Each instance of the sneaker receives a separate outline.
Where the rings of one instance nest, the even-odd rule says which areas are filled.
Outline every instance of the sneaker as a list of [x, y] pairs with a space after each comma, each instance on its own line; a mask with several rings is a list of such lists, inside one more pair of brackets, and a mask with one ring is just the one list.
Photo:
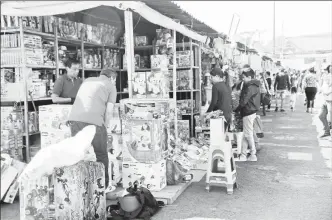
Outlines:
[[285, 112], [285, 110], [283, 109], [281, 109], [280, 112]]
[[278, 107], [276, 107], [275, 110], [275, 112], [278, 112]]
[[250, 155], [247, 160], [249, 161], [253, 161], [253, 162], [257, 161], [257, 156], [255, 155]]
[[241, 154], [238, 158], [238, 161], [244, 162], [247, 161], [247, 157], [245, 155]]
[[325, 133], [322, 135], [318, 137], [320, 138], [324, 138], [330, 136], [330, 134], [329, 133]]
[[294, 108], [292, 106], [291, 109], [292, 113], [294, 110]]

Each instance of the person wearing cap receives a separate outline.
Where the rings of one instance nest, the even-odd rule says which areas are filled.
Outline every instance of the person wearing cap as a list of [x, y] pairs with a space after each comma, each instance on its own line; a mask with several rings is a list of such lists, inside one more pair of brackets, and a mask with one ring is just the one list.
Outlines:
[[287, 90], [290, 91], [290, 80], [288, 75], [283, 68], [280, 72], [281, 73], [277, 74], [274, 84], [274, 91], [276, 91], [276, 106], [275, 111], [277, 112], [279, 108], [278, 105], [278, 99], [280, 99], [280, 111], [282, 112], [286, 111], [283, 108], [284, 100], [286, 93]]
[[55, 81], [53, 90], [51, 98], [52, 98], [53, 103], [63, 104], [72, 103], [73, 103], [77, 95], [79, 89], [82, 84], [82, 79], [78, 78], [79, 67], [80, 63], [77, 59], [68, 58], [64, 63], [66, 69], [66, 73], [61, 76]]
[[99, 77], [90, 77], [85, 80], [79, 90], [75, 101], [72, 107], [68, 120], [71, 130], [72, 136], [74, 136], [85, 127], [89, 125], [96, 125], [96, 133], [92, 143], [96, 155], [97, 161], [103, 163], [105, 167], [105, 183], [107, 187], [109, 183], [108, 169], [109, 163], [107, 149], [107, 132], [106, 128], [112, 115], [114, 104], [115, 104], [117, 95], [115, 83], [117, 75], [116, 70], [112, 68], [102, 70]]
[[307, 108], [306, 112], [309, 113], [309, 109], [311, 109], [311, 113], [313, 112], [314, 104], [315, 97], [317, 92], [317, 78], [315, 73], [314, 68], [310, 68], [309, 71], [308, 75], [307, 73], [303, 80], [303, 87], [305, 91], [306, 98], [306, 102]]
[[213, 68], [210, 74], [211, 76], [211, 80], [213, 84], [212, 89], [212, 96], [210, 105], [207, 111], [208, 112], [219, 110], [223, 111], [223, 114], [225, 118], [226, 122], [226, 124], [225, 129], [226, 129], [231, 121], [232, 108], [232, 104], [231, 89], [230, 87], [226, 85], [225, 81], [226, 77], [224, 72], [219, 68]]
[[[324, 70], [327, 71], [323, 73], [321, 77], [320, 86], [320, 90], [319, 92], [323, 94], [325, 101], [325, 103], [323, 104], [319, 114], [319, 118], [323, 125], [324, 133], [319, 137], [322, 138], [327, 137], [331, 135], [330, 128], [331, 130], [332, 114], [332, 65], [330, 65]], [[328, 122], [328, 115], [330, 116]]]

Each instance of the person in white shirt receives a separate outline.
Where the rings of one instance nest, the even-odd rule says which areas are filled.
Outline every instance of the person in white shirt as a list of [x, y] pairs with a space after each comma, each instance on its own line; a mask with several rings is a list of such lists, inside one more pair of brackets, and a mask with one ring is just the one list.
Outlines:
[[[330, 131], [331, 127], [332, 115], [331, 109], [332, 111], [332, 72], [331, 74], [332, 68], [330, 64], [326, 69], [326, 72], [322, 74], [321, 79], [320, 86], [320, 90], [319, 92], [323, 94], [325, 101], [325, 102], [322, 107], [319, 115], [319, 119], [320, 119], [324, 127], [324, 133], [319, 137], [322, 138], [332, 135]], [[329, 116], [329, 123], [328, 120], [328, 114]]]

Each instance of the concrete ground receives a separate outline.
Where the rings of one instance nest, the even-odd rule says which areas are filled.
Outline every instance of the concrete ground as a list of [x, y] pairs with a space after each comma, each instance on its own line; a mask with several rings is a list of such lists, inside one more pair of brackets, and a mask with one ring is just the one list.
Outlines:
[[[306, 113], [303, 104], [304, 96], [299, 96], [295, 112], [290, 112], [288, 106], [285, 113], [270, 111], [262, 120], [264, 125], [265, 137], [260, 141], [263, 148], [258, 155], [258, 162], [237, 162], [237, 174], [239, 188], [235, 190], [233, 195], [227, 195], [224, 187], [212, 187], [209, 193], [205, 191], [205, 177], [193, 183], [173, 204], [163, 208], [153, 219], [157, 220], [190, 219], [261, 220], [292, 220], [296, 219], [303, 220], [332, 220], [332, 174], [331, 166], [332, 152], [331, 139], [317, 140], [317, 131], [320, 127], [315, 114]], [[1, 220], [19, 220], [19, 202], [11, 205], [1, 203]]]
[[213, 187], [209, 193], [205, 191], [205, 176], [201, 181], [194, 183], [171, 205], [162, 209], [153, 219], [157, 220], [168, 219], [194, 219], [257, 220], [292, 220], [296, 219], [307, 220], [332, 220], [332, 184], [331, 165], [332, 151], [331, 140], [322, 140], [318, 141], [316, 128], [313, 124], [317, 122], [316, 114], [305, 113], [304, 96], [299, 96], [295, 112], [291, 112], [287, 106], [285, 113], [270, 111], [266, 117], [261, 117], [264, 125], [265, 137], [260, 141], [263, 148], [258, 155], [258, 162], [237, 162], [237, 173], [239, 189], [235, 190], [233, 195], [227, 195], [224, 187]]

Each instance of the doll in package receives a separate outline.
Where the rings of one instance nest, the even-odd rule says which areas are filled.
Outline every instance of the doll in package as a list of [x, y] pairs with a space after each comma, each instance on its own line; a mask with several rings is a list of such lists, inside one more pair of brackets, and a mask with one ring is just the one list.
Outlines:
[[133, 87], [133, 96], [137, 98], [142, 98], [146, 97], [146, 83], [145, 72], [138, 72], [133, 74], [132, 89]]

